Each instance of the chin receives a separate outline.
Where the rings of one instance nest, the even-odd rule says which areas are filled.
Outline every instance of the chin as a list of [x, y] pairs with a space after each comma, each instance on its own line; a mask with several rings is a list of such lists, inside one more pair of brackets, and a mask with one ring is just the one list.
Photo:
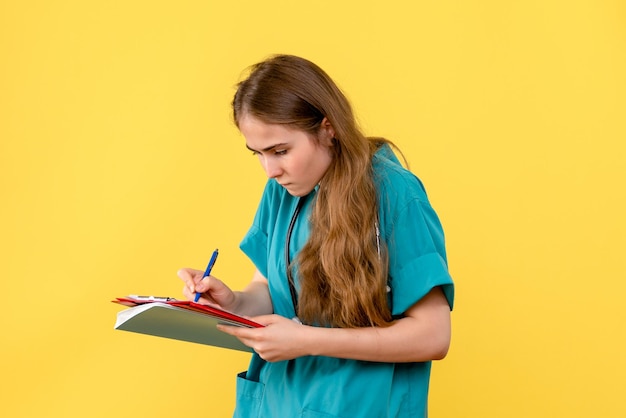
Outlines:
[[290, 185], [285, 185], [287, 186], [282, 186], [289, 194], [295, 197], [302, 197], [308, 195], [311, 191], [313, 189], [308, 189], [304, 190], [301, 188], [297, 188]]

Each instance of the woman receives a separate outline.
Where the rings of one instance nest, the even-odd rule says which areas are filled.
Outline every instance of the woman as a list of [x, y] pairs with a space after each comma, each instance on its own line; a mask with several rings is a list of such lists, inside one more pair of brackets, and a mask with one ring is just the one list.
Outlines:
[[246, 141], [246, 146], [257, 155], [269, 178], [251, 228], [240, 245], [257, 268], [251, 282], [243, 291], [234, 292], [214, 276], [203, 280], [201, 270], [184, 269], [179, 272], [187, 299], [201, 292], [201, 302], [215, 304], [227, 310], [248, 316], [267, 327], [255, 329], [220, 326], [220, 330], [233, 335], [255, 350], [248, 371], [238, 376], [236, 417], [426, 417], [431, 361], [444, 358], [450, 343], [450, 315], [454, 294], [453, 281], [448, 273], [442, 228], [419, 179], [402, 167], [384, 138], [366, 138], [358, 129], [349, 103], [333, 81], [315, 64], [294, 56], [279, 55], [253, 66], [247, 79], [240, 83], [233, 101], [234, 120]]

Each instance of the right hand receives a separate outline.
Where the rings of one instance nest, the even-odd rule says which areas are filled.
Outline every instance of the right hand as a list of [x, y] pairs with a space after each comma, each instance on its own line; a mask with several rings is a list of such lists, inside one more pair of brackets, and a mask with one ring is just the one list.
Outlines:
[[198, 302], [203, 304], [216, 305], [223, 310], [234, 311], [237, 303], [237, 295], [226, 285], [220, 280], [212, 276], [208, 276], [203, 279], [204, 271], [187, 268], [183, 268], [176, 273], [180, 279], [184, 282], [183, 293], [186, 298], [194, 301], [196, 292], [201, 293], [201, 297]]

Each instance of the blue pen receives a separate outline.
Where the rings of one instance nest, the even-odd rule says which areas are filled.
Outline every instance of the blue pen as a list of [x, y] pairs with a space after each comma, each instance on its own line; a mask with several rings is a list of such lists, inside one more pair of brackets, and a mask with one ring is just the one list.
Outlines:
[[[213, 253], [203, 276], [203, 279], [209, 276], [217, 258], [218, 254], [218, 249], [216, 249]], [[196, 292], [194, 300], [196, 304], [201, 296], [201, 293], [197, 292]]]

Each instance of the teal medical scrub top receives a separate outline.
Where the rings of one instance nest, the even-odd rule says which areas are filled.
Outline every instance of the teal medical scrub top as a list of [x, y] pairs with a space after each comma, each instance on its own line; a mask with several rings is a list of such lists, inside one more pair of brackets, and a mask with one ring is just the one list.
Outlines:
[[[318, 418], [395, 417], [426, 417], [431, 362], [411, 363], [389, 363], [360, 361], [318, 356], [308, 356], [270, 364], [254, 353], [248, 371], [238, 375], [235, 417], [261, 417], [265, 418], [300, 417]], [[389, 258], [389, 270], [390, 302], [393, 315], [398, 317], [437, 286], [441, 286], [452, 309], [455, 290], [448, 269], [442, 228], [419, 179], [401, 166], [390, 148], [384, 145], [372, 159], [378, 193], [381, 236], [387, 247]], [[271, 178], [266, 186], [252, 226], [239, 246], [267, 279], [275, 313], [292, 319], [295, 315], [287, 280], [284, 253], [287, 232], [298, 198], [292, 196]], [[314, 190], [306, 199], [305, 203], [293, 229], [290, 250], [292, 261], [305, 243], [309, 234], [308, 216], [315, 196]], [[297, 286], [297, 268], [294, 277]]]

